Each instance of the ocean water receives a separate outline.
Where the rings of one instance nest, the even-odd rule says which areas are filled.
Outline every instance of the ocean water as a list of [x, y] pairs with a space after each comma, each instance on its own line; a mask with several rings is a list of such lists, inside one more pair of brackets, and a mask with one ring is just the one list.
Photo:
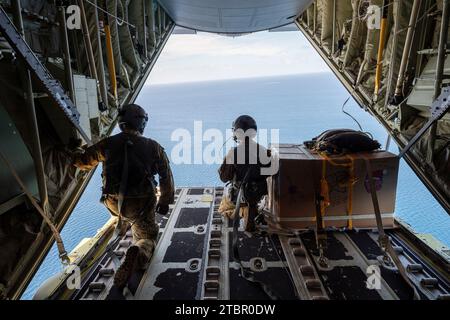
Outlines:
[[[217, 128], [223, 132], [231, 127], [232, 122], [239, 114], [250, 114], [257, 120], [259, 128], [279, 129], [280, 143], [300, 143], [313, 137], [330, 128], [357, 128], [356, 122], [341, 112], [342, 105], [349, 95], [332, 73], [315, 74], [262, 78], [145, 86], [136, 102], [146, 109], [150, 116], [145, 135], [157, 140], [164, 146], [170, 158], [171, 150], [179, 141], [171, 141], [171, 134], [176, 129], [183, 128], [193, 132], [194, 128], [194, 121], [202, 121], [203, 129]], [[450, 217], [434, 199], [408, 166], [402, 160], [399, 176], [396, 210], [396, 216], [412, 226], [418, 232], [431, 234], [450, 247]], [[67, 250], [71, 250], [84, 238], [93, 236], [109, 218], [109, 213], [98, 201], [101, 191], [100, 169], [97, 169], [91, 181], [63, 230], [62, 234]], [[196, 165], [172, 165], [176, 186], [209, 186], [222, 185], [217, 175], [218, 165], [194, 164]], [[49, 253], [24, 294], [22, 299], [30, 299], [43, 281], [61, 270], [55, 245]], [[384, 145], [387, 139], [387, 134], [383, 128], [351, 99], [346, 106], [346, 111], [350, 112], [361, 124], [364, 130], [372, 133], [375, 138]], [[391, 151], [396, 153], [399, 149], [391, 143]]]

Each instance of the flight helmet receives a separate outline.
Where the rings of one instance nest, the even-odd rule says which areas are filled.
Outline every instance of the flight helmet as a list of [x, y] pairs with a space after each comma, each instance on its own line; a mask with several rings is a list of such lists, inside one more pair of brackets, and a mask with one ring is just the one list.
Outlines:
[[233, 121], [232, 128], [235, 141], [236, 139], [240, 140], [243, 138], [239, 136], [243, 133], [247, 136], [251, 138], [255, 137], [256, 136], [257, 126], [256, 122], [251, 116], [247, 115], [242, 115], [237, 118]]
[[143, 108], [136, 104], [129, 104], [124, 106], [119, 110], [118, 119], [119, 126], [122, 131], [128, 129], [135, 130], [143, 134], [146, 125], [148, 120], [148, 115]]

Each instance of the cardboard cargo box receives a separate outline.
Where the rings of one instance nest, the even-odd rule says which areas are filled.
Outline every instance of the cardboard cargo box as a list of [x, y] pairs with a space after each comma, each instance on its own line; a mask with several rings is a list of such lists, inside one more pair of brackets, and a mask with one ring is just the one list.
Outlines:
[[273, 147], [279, 152], [279, 172], [268, 179], [269, 189], [269, 199], [268, 204], [274, 223], [284, 228], [295, 229], [307, 229], [316, 227], [316, 204], [315, 199], [319, 195], [323, 198], [321, 214], [324, 227], [331, 227], [376, 228], [376, 223], [365, 160], [367, 157], [370, 161], [384, 227], [391, 229], [394, 225], [393, 214], [395, 210], [395, 205], [399, 160], [397, 156], [389, 152], [381, 151], [358, 153], [342, 156], [327, 156], [308, 149], [302, 145], [295, 145], [281, 144]]

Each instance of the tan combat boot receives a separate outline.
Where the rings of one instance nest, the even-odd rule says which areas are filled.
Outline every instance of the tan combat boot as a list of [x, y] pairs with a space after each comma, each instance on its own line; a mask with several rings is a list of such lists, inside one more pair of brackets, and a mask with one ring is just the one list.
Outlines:
[[136, 268], [140, 251], [139, 247], [134, 245], [130, 246], [126, 253], [125, 259], [116, 272], [114, 278], [114, 285], [120, 289], [124, 288], [127, 284], [132, 275]]

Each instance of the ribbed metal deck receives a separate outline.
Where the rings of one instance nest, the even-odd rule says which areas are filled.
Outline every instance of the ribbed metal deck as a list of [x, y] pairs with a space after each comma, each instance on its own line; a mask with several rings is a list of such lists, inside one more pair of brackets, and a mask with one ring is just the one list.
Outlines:
[[[72, 297], [78, 299], [127, 299], [182, 300], [201, 299], [213, 300], [270, 299], [261, 287], [244, 279], [237, 264], [232, 257], [232, 221], [217, 212], [223, 193], [223, 188], [183, 188], [177, 190], [176, 203], [172, 206], [168, 216], [157, 217], [161, 230], [155, 253], [147, 270], [133, 276], [128, 287], [123, 293], [112, 285], [114, 264], [111, 258], [105, 256], [84, 282], [83, 288]], [[327, 265], [321, 265], [313, 231], [300, 232], [294, 237], [263, 234], [251, 234], [240, 230], [238, 234], [240, 255], [244, 266], [254, 271], [255, 278], [266, 283], [280, 299], [308, 299], [316, 300], [329, 299], [346, 300], [411, 299], [411, 292], [395, 268], [380, 267], [381, 275], [379, 290], [367, 289], [368, 266], [379, 265], [382, 254], [377, 242], [377, 233], [372, 231], [328, 231], [325, 253]], [[418, 289], [423, 299], [448, 299], [450, 288], [447, 279], [438, 273], [398, 236], [396, 231], [391, 231], [390, 235], [402, 262], [407, 268], [409, 276]], [[132, 240], [128, 234], [116, 244], [115, 251], [120, 260]]]

